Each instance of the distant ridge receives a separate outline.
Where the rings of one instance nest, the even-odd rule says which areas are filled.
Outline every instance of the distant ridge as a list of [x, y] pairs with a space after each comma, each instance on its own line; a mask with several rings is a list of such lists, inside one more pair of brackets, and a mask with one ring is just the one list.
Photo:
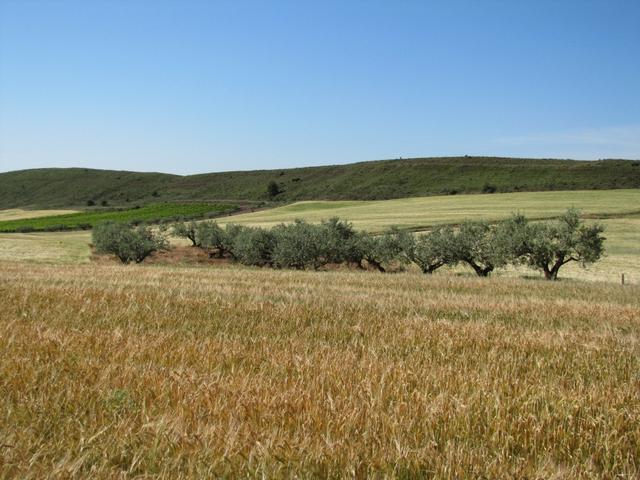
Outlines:
[[[285, 201], [326, 199], [333, 200], [353, 200], [384, 199], [462, 193], [481, 193], [523, 191], [640, 188], [640, 160], [610, 160], [588, 161], [489, 157], [438, 157], [372, 161], [341, 165], [284, 169], [212, 173], [184, 176], [159, 173], [145, 173], [77, 168], [34, 169], [0, 173], [0, 209], [22, 207], [45, 208], [86, 206], [89, 201], [99, 204], [104, 201], [113, 206], [169, 201], [212, 201], [227, 200], [257, 202], [270, 200]], [[272, 199], [267, 194], [267, 184], [276, 181], [282, 192]]]

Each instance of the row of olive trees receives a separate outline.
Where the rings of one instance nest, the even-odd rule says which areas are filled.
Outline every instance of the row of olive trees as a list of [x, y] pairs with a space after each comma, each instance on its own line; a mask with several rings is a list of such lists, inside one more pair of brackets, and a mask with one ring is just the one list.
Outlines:
[[189, 239], [193, 245], [209, 251], [212, 256], [230, 257], [245, 265], [269, 266], [277, 268], [316, 269], [328, 264], [347, 263], [364, 269], [368, 265], [382, 272], [392, 267], [414, 263], [425, 273], [429, 274], [446, 265], [453, 266], [462, 263], [468, 265], [480, 276], [487, 276], [496, 269], [511, 264], [523, 264], [543, 271], [546, 279], [555, 280], [561, 267], [572, 261], [588, 264], [599, 260], [603, 253], [603, 226], [585, 224], [580, 219], [577, 210], [570, 209], [557, 220], [545, 222], [529, 222], [523, 215], [514, 215], [510, 218], [492, 225], [486, 222], [465, 222], [457, 228], [449, 226], [439, 226], [424, 234], [416, 234], [392, 229], [380, 236], [355, 231], [351, 224], [335, 218], [318, 224], [312, 224], [299, 220], [287, 225], [279, 225], [269, 230], [235, 225], [219, 226], [216, 222], [182, 223], [174, 227], [173, 234]]
[[578, 262], [585, 265], [598, 261], [604, 253], [604, 227], [598, 224], [586, 225], [579, 217], [579, 211], [570, 208], [566, 213], [556, 220], [544, 222], [531, 222], [522, 215], [514, 215], [507, 219], [492, 225], [485, 222], [465, 222], [457, 230], [449, 226], [437, 227], [429, 233], [421, 236], [399, 233], [402, 238], [402, 256], [419, 266], [424, 273], [430, 273], [445, 265], [467, 264], [480, 276], [487, 276], [497, 268], [513, 265], [525, 265], [542, 271], [546, 279], [553, 280], [557, 279], [560, 268], [570, 262]]
[[347, 222], [335, 218], [316, 224], [311, 224], [299, 219], [290, 224], [282, 224], [270, 229], [243, 226], [232, 224], [222, 227], [215, 222], [194, 222], [177, 224], [173, 231], [174, 235], [189, 239], [193, 245], [207, 250], [213, 257], [230, 257], [244, 265], [269, 266], [276, 268], [305, 269], [318, 269], [327, 264], [349, 263], [362, 268], [369, 264], [381, 271], [385, 271], [385, 266], [390, 265], [399, 260], [400, 248], [395, 233], [375, 236], [365, 232], [358, 232]]

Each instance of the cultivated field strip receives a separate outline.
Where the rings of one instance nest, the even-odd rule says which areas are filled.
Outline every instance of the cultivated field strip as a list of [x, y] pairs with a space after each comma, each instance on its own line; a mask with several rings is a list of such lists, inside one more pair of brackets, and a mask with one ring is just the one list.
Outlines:
[[166, 478], [226, 476], [306, 477], [549, 478], [637, 478], [640, 473], [640, 288], [598, 283], [553, 283], [522, 279], [335, 272], [299, 272], [226, 268], [132, 267], [86, 265], [38, 266], [3, 264], [0, 273], [0, 477], [36, 478], [160, 476]]
[[6, 221], [13, 220], [34, 218], [47, 216], [62, 215], [77, 213], [77, 210], [35, 210], [13, 209], [6, 210], [0, 210], [0, 221]]
[[559, 216], [570, 207], [578, 208], [586, 215], [594, 217], [609, 217], [637, 215], [640, 202], [640, 189], [620, 190], [529, 192], [507, 193], [488, 195], [449, 195], [373, 201], [306, 201], [251, 213], [246, 213], [228, 218], [227, 222], [268, 227], [302, 218], [313, 223], [335, 216], [353, 223], [356, 228], [376, 232], [381, 232], [393, 226], [419, 230], [440, 224], [457, 224], [466, 220], [486, 220], [493, 221], [505, 218], [516, 212], [524, 214], [531, 218], [547, 218]]

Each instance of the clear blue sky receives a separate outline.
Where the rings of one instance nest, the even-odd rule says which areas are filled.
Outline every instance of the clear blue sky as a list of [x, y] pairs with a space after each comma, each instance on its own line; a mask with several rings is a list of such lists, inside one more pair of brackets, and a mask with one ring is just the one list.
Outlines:
[[56, 1], [0, 0], [0, 171], [47, 166], [75, 166], [183, 173], [328, 164], [411, 156], [484, 155], [580, 158], [640, 158], [640, 1], [538, 1], [330, 1], [252, 2], [108, 0]]

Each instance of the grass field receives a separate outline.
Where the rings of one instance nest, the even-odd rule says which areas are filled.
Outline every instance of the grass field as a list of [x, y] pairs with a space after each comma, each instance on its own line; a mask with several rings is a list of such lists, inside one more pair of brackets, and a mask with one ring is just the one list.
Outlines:
[[75, 210], [35, 210], [13, 209], [7, 210], [0, 210], [0, 222], [5, 221], [26, 219], [68, 214], [77, 213]]
[[369, 477], [376, 474], [404, 478], [639, 478], [640, 468], [640, 287], [568, 282], [554, 283], [517, 279], [326, 272], [321, 273], [239, 269], [96, 266], [31, 266], [7, 263], [0, 271], [0, 433], [0, 478], [124, 478], [299, 477]]
[[5, 221], [0, 221], [0, 232], [19, 232], [26, 229], [37, 231], [56, 230], [65, 230], [83, 228], [90, 228], [100, 221], [137, 222], [155, 222], [174, 219], [179, 217], [192, 218], [199, 218], [233, 212], [238, 207], [234, 205], [198, 203], [192, 204], [160, 203], [162, 204], [151, 204], [136, 208], [117, 210], [94, 210], [65, 214], [54, 214], [47, 216], [37, 216]]
[[351, 221], [357, 228], [377, 232], [395, 225], [404, 228], [418, 229], [437, 224], [450, 223], [458, 223], [466, 219], [474, 220], [479, 219], [496, 220], [507, 216], [514, 212], [520, 212], [535, 219], [556, 216], [573, 206], [581, 209], [585, 215], [623, 215], [631, 212], [640, 213], [640, 189], [625, 190], [542, 192], [512, 193], [485, 195], [465, 195], [411, 198], [381, 201], [316, 201], [300, 202], [277, 208], [234, 216], [229, 221], [245, 225], [273, 226], [279, 223], [292, 221], [297, 218], [304, 218], [310, 221], [318, 221], [335, 216]]
[[91, 232], [85, 231], [74, 231], [69, 232], [23, 233], [0, 233], [0, 263], [7, 262], [65, 264], [85, 263], [89, 261], [90, 253]]

